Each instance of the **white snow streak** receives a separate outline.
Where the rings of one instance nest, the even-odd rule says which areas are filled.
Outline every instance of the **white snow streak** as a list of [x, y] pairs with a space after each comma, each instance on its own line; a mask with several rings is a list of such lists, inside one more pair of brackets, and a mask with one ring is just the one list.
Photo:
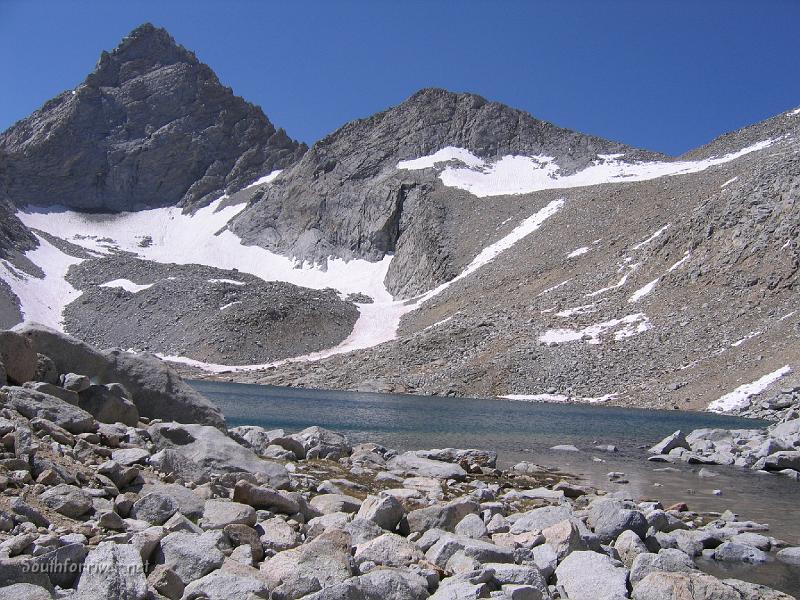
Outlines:
[[133, 294], [150, 288], [155, 284], [137, 284], [127, 279], [117, 279], [99, 285], [98, 287], [109, 288], [121, 288]]
[[629, 303], [636, 303], [645, 296], [649, 294], [654, 289], [660, 278], [656, 278], [641, 288], [637, 290], [632, 294], [628, 300]]
[[590, 303], [592, 304], [583, 305], [568, 309], [563, 310], [554, 314], [557, 316], [562, 317], [570, 317], [578, 315], [586, 314], [594, 312], [598, 309], [596, 303]]
[[275, 179], [282, 173], [282, 170], [275, 170], [270, 173], [258, 179], [244, 188], [242, 189], [249, 189], [263, 184], [270, 183]]
[[460, 162], [470, 167], [479, 167], [483, 165], [484, 161], [472, 154], [469, 150], [453, 147], [445, 147], [431, 155], [411, 160], [400, 161], [397, 166], [398, 169], [407, 170], [419, 170], [429, 168], [433, 168], [436, 164], [454, 161]]
[[577, 249], [571, 252], [566, 256], [569, 258], [575, 258], [587, 253], [589, 251], [589, 247], [583, 247], [577, 248]]
[[691, 253], [687, 251], [683, 258], [678, 261], [671, 266], [668, 270], [668, 272], [672, 272], [679, 268], [684, 264], [691, 258]]
[[44, 271], [44, 278], [40, 279], [17, 270], [7, 260], [0, 261], [0, 277], [6, 281], [20, 302], [23, 320], [39, 323], [57, 329], [62, 328], [64, 308], [71, 302], [78, 298], [82, 293], [66, 281], [65, 277], [70, 266], [81, 263], [82, 259], [67, 255], [41, 237], [37, 236], [39, 245], [36, 249], [26, 252], [25, 256]]
[[720, 188], [723, 189], [732, 183], [733, 183], [739, 179], [739, 178], [740, 177], [736, 176], [726, 181], [722, 184], [721, 184]]
[[767, 389], [771, 384], [792, 371], [791, 367], [787, 365], [760, 378], [754, 382], [740, 386], [731, 392], [723, 396], [709, 404], [708, 410], [714, 412], [730, 412], [738, 409], [745, 408], [749, 405], [749, 398], [754, 395], [758, 394]]
[[229, 284], [239, 286], [245, 286], [247, 283], [236, 280], [221, 278], [217, 279], [209, 279], [208, 282], [217, 284], [218, 283], [225, 284]]
[[506, 155], [495, 161], [486, 161], [464, 149], [449, 147], [442, 149], [431, 155], [412, 160], [399, 161], [397, 169], [415, 169], [430, 168], [443, 161], [458, 160], [467, 166], [447, 165], [438, 176], [445, 185], [465, 190], [479, 197], [528, 193], [548, 189], [561, 189], [611, 183], [652, 180], [659, 177], [681, 175], [700, 172], [716, 165], [727, 163], [747, 154], [769, 147], [775, 140], [765, 140], [724, 156], [695, 161], [649, 162], [628, 163], [621, 160], [622, 154], [598, 155], [598, 159], [581, 171], [570, 175], [562, 175], [554, 157], [546, 156], [522, 156]]
[[669, 228], [671, 224], [667, 224], [653, 233], [653, 234], [643, 241], [635, 245], [630, 249], [636, 250], [648, 244], [657, 238]]
[[644, 313], [636, 313], [618, 319], [614, 319], [589, 326], [579, 330], [565, 328], [548, 330], [539, 336], [539, 341], [545, 344], [550, 344], [554, 345], [582, 340], [589, 344], [601, 344], [601, 336], [614, 330], [614, 340], [619, 341], [645, 332], [653, 327], [649, 319]]
[[741, 345], [752, 338], [756, 337], [762, 333], [761, 331], [755, 331], [751, 332], [744, 337], [731, 344], [731, 347], [737, 347]]
[[[468, 276], [493, 260], [500, 254], [528, 235], [537, 230], [545, 220], [559, 211], [564, 204], [564, 200], [554, 200], [524, 221], [507, 235], [484, 249], [473, 260], [457, 277], [418, 297], [411, 301], [385, 301], [368, 304], [357, 304], [360, 316], [349, 337], [336, 347], [306, 355], [266, 364], [234, 366], [208, 363], [182, 357], [170, 356], [161, 356], [165, 360], [182, 363], [212, 372], [243, 371], [258, 370], [291, 362], [303, 362], [320, 360], [335, 355], [372, 347], [396, 338], [401, 317], [418, 308], [427, 301], [441, 293], [454, 283]], [[390, 262], [383, 260], [387, 269]]]
[[553, 394], [544, 393], [540, 394], [512, 394], [499, 396], [499, 398], [515, 401], [538, 402], [551, 402], [555, 403], [570, 402], [588, 403], [590, 404], [603, 403], [617, 398], [619, 393], [612, 393], [597, 397], [585, 397], [569, 396], [562, 394]]

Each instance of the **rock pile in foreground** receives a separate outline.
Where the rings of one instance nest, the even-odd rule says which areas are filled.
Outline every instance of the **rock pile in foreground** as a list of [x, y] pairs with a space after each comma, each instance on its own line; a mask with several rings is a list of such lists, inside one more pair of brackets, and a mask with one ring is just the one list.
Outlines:
[[[444, 449], [399, 453], [370, 442], [354, 446], [342, 435], [314, 426], [296, 433], [247, 426], [227, 429], [209, 402], [189, 396], [183, 383], [153, 359], [98, 353], [64, 336], [38, 328], [0, 333], [3, 386], [0, 400], [0, 598], [153, 600], [170, 599], [372, 600], [489, 598], [597, 600], [682, 598], [730, 600], [791, 598], [764, 586], [706, 575], [695, 568], [694, 557], [703, 556], [726, 562], [756, 563], [778, 559], [794, 565], [800, 562], [800, 551], [764, 534], [766, 527], [725, 513], [717, 518], [584, 488], [538, 466], [522, 462], [507, 472], [496, 468], [496, 454], [478, 450]], [[200, 422], [179, 423], [166, 416], [180, 407]], [[149, 367], [159, 376], [148, 380]]]

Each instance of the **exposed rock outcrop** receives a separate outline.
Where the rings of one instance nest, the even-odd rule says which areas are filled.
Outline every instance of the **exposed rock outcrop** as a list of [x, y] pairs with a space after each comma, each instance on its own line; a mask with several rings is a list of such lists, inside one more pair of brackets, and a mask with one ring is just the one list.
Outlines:
[[189, 207], [207, 202], [225, 191], [234, 191], [271, 171], [284, 168], [301, 156], [306, 146], [290, 139], [282, 129], [276, 129], [259, 108], [242, 100], [221, 84], [210, 68], [173, 40], [165, 30], [146, 24], [134, 29], [111, 53], [103, 52], [94, 71], [80, 85], [47, 102], [38, 110], [0, 135], [0, 151], [8, 154], [8, 170], [5, 183], [7, 193], [17, 205], [59, 205], [89, 211], [120, 211], [179, 204]]

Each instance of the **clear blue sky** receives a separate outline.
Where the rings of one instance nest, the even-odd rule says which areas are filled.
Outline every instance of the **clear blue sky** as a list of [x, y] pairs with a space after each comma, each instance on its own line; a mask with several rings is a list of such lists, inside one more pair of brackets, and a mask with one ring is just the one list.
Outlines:
[[0, 131], [60, 92], [73, 87], [92, 69], [102, 49], [112, 49], [125, 34], [145, 20], [167, 28], [179, 43], [195, 51], [236, 93], [261, 106], [272, 121], [294, 137], [311, 143], [353, 118], [363, 117], [398, 103], [421, 87], [434, 86], [477, 93], [525, 110], [537, 117], [563, 126], [671, 154], [679, 154], [718, 135], [800, 105], [800, 0], [671, 0], [512, 2], [366, 1], [362, 2], [150, 1], [64, 1], [0, 0]]

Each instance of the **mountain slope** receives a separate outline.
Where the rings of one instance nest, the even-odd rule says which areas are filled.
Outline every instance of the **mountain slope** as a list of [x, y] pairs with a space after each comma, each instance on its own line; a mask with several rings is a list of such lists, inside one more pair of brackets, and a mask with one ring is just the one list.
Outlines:
[[103, 52], [95, 70], [77, 88], [63, 93], [0, 135], [0, 151], [8, 154], [7, 193], [17, 205], [60, 205], [81, 210], [119, 211], [179, 204], [189, 206], [207, 203], [226, 191], [234, 191], [264, 174], [288, 166], [303, 154], [305, 146], [290, 139], [282, 129], [276, 129], [259, 108], [233, 95], [231, 90], [222, 86], [212, 71], [189, 51], [176, 44], [166, 31], [146, 23], [133, 31], [110, 53]]
[[[378, 260], [390, 252], [395, 256], [386, 284], [395, 295], [412, 296], [450, 279], [459, 271], [458, 257], [449, 251], [457, 242], [449, 226], [460, 219], [455, 213], [464, 195], [439, 185], [432, 171], [418, 172], [401, 168], [399, 162], [429, 155], [449, 147], [467, 150], [480, 158], [495, 159], [509, 154], [553, 157], [563, 173], [570, 174], [585, 168], [603, 154], [624, 153], [632, 159], [659, 157], [618, 143], [566, 130], [536, 119], [525, 113], [471, 94], [458, 94], [439, 89], [423, 89], [398, 106], [365, 119], [351, 122], [315, 144], [298, 163], [288, 169], [238, 216], [231, 227], [244, 241], [304, 259], [323, 260], [330, 255]], [[442, 161], [459, 160], [459, 156], [442, 156]]]
[[[800, 224], [800, 112], [793, 111], [727, 136], [676, 162], [623, 166], [632, 182], [607, 176], [596, 185], [566, 186], [526, 193], [468, 198], [461, 230], [477, 232], [484, 248], [506, 247], [477, 270], [419, 303], [402, 318], [398, 340], [345, 357], [331, 357], [311, 368], [287, 364], [270, 373], [243, 375], [247, 380], [278, 384], [488, 397], [505, 395], [532, 400], [590, 399], [650, 407], [702, 408], [739, 386], [780, 371], [787, 386], [796, 385], [800, 354], [800, 301], [797, 296]], [[475, 182], [503, 191], [504, 181], [491, 178], [497, 165], [478, 171], [443, 169], [439, 181], [460, 185]], [[556, 201], [562, 204], [539, 228], [521, 237], [512, 235], [522, 222]], [[520, 181], [532, 174], [527, 162], [517, 172]]]

